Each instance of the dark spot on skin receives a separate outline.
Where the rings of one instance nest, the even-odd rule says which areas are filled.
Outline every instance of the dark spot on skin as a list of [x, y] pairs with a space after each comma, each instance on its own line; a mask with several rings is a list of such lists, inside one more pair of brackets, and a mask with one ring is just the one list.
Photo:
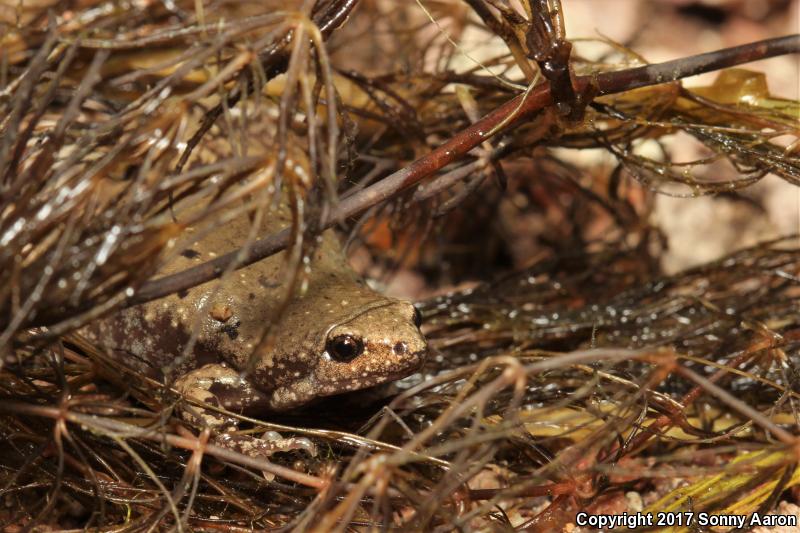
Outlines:
[[179, 254], [186, 258], [190, 259], [199, 258], [201, 254], [195, 250], [191, 249], [187, 249], [183, 251]]
[[176, 293], [179, 298], [181, 299], [185, 298], [189, 294], [188, 290], [184, 290], [186, 289], [182, 290], [181, 290]]
[[227, 324], [223, 325], [220, 329], [223, 333], [227, 334], [231, 340], [235, 340], [239, 334], [238, 329], [242, 322], [238, 320], [231, 324]]
[[199, 368], [208, 364], [219, 364], [220, 360], [219, 349], [214, 345], [209, 345], [204, 342], [197, 342], [194, 351], [195, 363], [194, 368]]
[[[160, 381], [166, 377], [172, 379], [195, 367], [198, 360], [204, 363], [218, 362], [219, 358], [217, 351], [208, 349], [198, 342], [193, 352], [185, 360], [181, 360], [180, 355], [192, 335], [185, 328], [172, 326], [172, 315], [168, 313], [160, 313], [146, 321], [143, 312], [140, 308], [133, 308], [124, 312], [133, 325], [129, 328], [108, 328], [103, 342], [111, 348], [115, 358], [129, 365], [133, 364], [149, 377]], [[134, 344], [146, 337], [154, 337], [154, 345], [147, 351], [135, 355], [132, 351]], [[165, 376], [163, 370], [170, 370], [169, 376]]]
[[[216, 397], [216, 393], [213, 397], [204, 398], [204, 403], [216, 407], [220, 407], [220, 404]], [[213, 394], [215, 393], [214, 392], [210, 390], [213, 389], [215, 384], [214, 382], [209, 389], [212, 393]]]
[[252, 292], [248, 294], [248, 299], [253, 300], [256, 298], [256, 295]]
[[242, 411], [243, 403], [242, 395], [244, 391], [240, 387], [227, 385], [214, 380], [207, 390], [214, 396], [205, 402], [217, 406], [221, 406], [229, 410]]
[[283, 365], [282, 369], [272, 368], [260, 368], [255, 370], [251, 381], [267, 388], [289, 384], [299, 379], [297, 376], [305, 376], [309, 374], [311, 370], [307, 361], [302, 361], [298, 354], [294, 353], [288, 353], [276, 361]]
[[[183, 325], [176, 328], [172, 326], [172, 315], [168, 313], [156, 314], [155, 320], [151, 324], [149, 332], [143, 332], [151, 335], [153, 331], [160, 332], [170, 332], [159, 336], [158, 351], [170, 359], [157, 362], [163, 366], [172, 366], [190, 340], [191, 334]], [[174, 369], [175, 376], [183, 374], [191, 368], [197, 368], [197, 361], [217, 362], [219, 358], [217, 352], [206, 347], [198, 341], [193, 351], [181, 365]]]

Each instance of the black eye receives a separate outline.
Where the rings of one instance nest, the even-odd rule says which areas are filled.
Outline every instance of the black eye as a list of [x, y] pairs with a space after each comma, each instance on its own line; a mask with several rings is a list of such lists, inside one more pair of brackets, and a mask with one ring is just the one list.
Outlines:
[[341, 362], [348, 362], [354, 359], [363, 353], [364, 348], [363, 343], [360, 339], [349, 335], [341, 335], [328, 340], [326, 347], [327, 353], [335, 360]]
[[414, 322], [417, 328], [421, 327], [422, 321], [422, 315], [420, 311], [417, 307], [414, 307]]

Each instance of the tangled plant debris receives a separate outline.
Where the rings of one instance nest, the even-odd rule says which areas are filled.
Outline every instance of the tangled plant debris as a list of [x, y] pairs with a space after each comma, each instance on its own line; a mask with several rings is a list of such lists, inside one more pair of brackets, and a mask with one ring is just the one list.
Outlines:
[[[666, 239], [650, 219], [653, 194], [731, 194], [771, 174], [797, 186], [800, 179], [800, 103], [770, 94], [765, 76], [735, 67], [753, 60], [800, 52], [800, 35], [788, 36], [652, 65], [623, 44], [597, 38], [605, 52], [592, 60], [564, 32], [570, 1], [358, 2], [354, 0], [239, 2], [83, 2], [79, 4], [0, 2], [0, 442], [0, 524], [10, 532], [43, 528], [161, 529], [269, 529], [554, 530], [575, 523], [577, 513], [697, 511], [719, 514], [767, 513], [789, 498], [800, 481], [796, 453], [800, 317], [800, 243], [795, 235], [766, 241], [709, 264], [667, 276], [657, 267]], [[422, 280], [430, 297], [419, 303], [432, 351], [422, 371], [387, 388], [327, 399], [310, 409], [246, 419], [240, 434], [261, 436], [266, 430], [309, 439], [316, 449], [253, 459], [214, 444], [210, 430], [176, 416], [176, 407], [189, 402], [173, 388], [118, 364], [74, 331], [99, 316], [196, 285], [288, 247], [286, 271], [302, 282], [304, 258], [322, 229], [336, 225], [362, 269], [380, 282], [406, 274]], [[276, 201], [289, 201], [293, 215], [292, 227], [184, 272], [160, 279], [155, 273], [178, 252], [167, 245], [190, 225], [210, 231], [242, 213], [241, 202], [254, 217]], [[459, 68], [459, 35], [474, 26], [503, 51]], [[595, 148], [614, 156], [613, 169], [585, 168], [562, 154]], [[695, 139], [705, 156], [692, 162], [673, 159], [669, 141], [679, 134]], [[687, 89], [680, 78], [722, 69], [715, 83]], [[177, 219], [171, 208], [179, 201], [196, 201], [200, 207], [190, 220]], [[255, 124], [270, 134], [251, 136]], [[402, 57], [402, 69], [387, 60]]]

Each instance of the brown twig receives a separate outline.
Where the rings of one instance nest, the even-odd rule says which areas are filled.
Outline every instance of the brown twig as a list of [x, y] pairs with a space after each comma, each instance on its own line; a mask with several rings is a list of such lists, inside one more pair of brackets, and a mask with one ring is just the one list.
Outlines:
[[63, 424], [67, 422], [84, 425], [120, 438], [139, 438], [167, 444], [194, 452], [201, 450], [206, 454], [225, 461], [267, 472], [302, 485], [318, 489], [324, 489], [328, 484], [324, 479], [293, 470], [262, 459], [247, 456], [213, 444], [204, 443], [202, 438], [194, 437], [190, 438], [148, 428], [143, 428], [108, 418], [98, 417], [70, 411], [66, 409], [52, 406], [38, 405], [14, 401], [5, 401], [0, 404], [0, 412], [9, 413], [25, 414], [53, 419]]
[[[320, 230], [328, 228], [362, 212], [370, 207], [393, 197], [465, 155], [473, 148], [493, 135], [517, 126], [534, 113], [553, 103], [549, 85], [544, 82], [526, 95], [520, 95], [503, 104], [426, 155], [369, 187], [343, 199], [335, 210], [320, 225]], [[576, 78], [576, 89], [580, 92], [592, 89], [597, 96], [622, 92], [645, 86], [671, 82], [687, 77], [749, 62], [792, 53], [800, 53], [800, 34], [766, 40], [656, 64], [611, 72], [605, 72]], [[175, 274], [147, 282], [126, 302], [126, 306], [136, 305], [196, 286], [219, 276], [232, 261], [238, 261], [241, 268], [286, 248], [291, 233], [286, 229], [253, 243], [245, 258], [238, 257], [238, 250]]]

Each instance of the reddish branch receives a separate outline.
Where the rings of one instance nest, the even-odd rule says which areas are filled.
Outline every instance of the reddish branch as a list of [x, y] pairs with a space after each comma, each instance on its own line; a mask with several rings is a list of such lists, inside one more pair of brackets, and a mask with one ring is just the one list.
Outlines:
[[[465, 129], [431, 152], [378, 182], [342, 200], [326, 220], [321, 222], [320, 231], [361, 213], [367, 209], [408, 189], [451, 163], [455, 162], [492, 135], [515, 127], [540, 110], [553, 103], [549, 84], [543, 83], [532, 90], [526, 97], [520, 95], [510, 100]], [[575, 91], [580, 94], [592, 93], [597, 96], [618, 93], [641, 87], [671, 82], [688, 77], [757, 60], [793, 53], [800, 53], [800, 33], [743, 45], [657, 64], [575, 78]], [[237, 260], [238, 250], [181, 272], [145, 283], [125, 304], [130, 306], [156, 299], [181, 290], [185, 290], [218, 277], [230, 263]], [[247, 255], [237, 267], [241, 268], [276, 253], [288, 246], [290, 234], [288, 228], [253, 243]]]

